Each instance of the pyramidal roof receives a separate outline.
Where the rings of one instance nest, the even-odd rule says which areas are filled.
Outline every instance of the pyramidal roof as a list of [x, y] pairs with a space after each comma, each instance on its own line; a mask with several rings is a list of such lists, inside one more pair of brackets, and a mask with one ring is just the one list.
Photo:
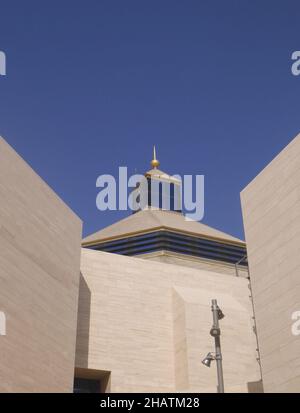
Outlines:
[[110, 240], [118, 239], [159, 230], [167, 230], [183, 234], [186, 234], [199, 237], [218, 240], [228, 243], [239, 244], [245, 244], [243, 241], [230, 235], [206, 225], [196, 221], [191, 220], [187, 220], [183, 214], [176, 212], [163, 210], [145, 209], [131, 215], [103, 229], [88, 236], [83, 239], [83, 246], [88, 246]]

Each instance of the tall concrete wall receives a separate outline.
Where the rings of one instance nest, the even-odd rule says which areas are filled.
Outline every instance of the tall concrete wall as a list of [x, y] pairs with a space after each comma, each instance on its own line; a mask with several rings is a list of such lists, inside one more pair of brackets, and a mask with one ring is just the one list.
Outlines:
[[0, 313], [6, 317], [6, 335], [0, 335], [0, 392], [71, 392], [73, 384], [79, 278], [81, 231], [81, 221], [56, 195], [15, 152], [4, 140], [0, 137]]
[[266, 392], [300, 392], [300, 336], [292, 335], [292, 314], [300, 309], [300, 134], [244, 189], [241, 195], [245, 232], [248, 252], [248, 256], [256, 319], [264, 387]]
[[215, 272], [106, 253], [83, 248], [81, 263], [82, 274], [79, 301], [76, 361], [76, 368], [86, 377], [104, 374], [111, 372], [110, 390], [114, 392], [192, 391], [199, 392], [216, 392], [216, 367], [213, 363], [210, 370], [200, 362], [209, 351], [214, 351], [214, 342], [209, 333], [212, 324], [211, 299], [216, 298], [226, 317], [221, 321], [225, 387], [228, 392], [246, 392], [255, 386], [260, 379], [259, 365], [256, 360], [256, 339], [253, 331], [252, 308], [248, 280], [242, 277], [234, 277]]

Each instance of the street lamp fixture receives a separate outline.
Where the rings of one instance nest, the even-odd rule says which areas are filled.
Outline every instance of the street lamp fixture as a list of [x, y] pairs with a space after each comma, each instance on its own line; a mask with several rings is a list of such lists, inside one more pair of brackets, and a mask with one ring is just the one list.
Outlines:
[[202, 365], [203, 363], [206, 367], [210, 367], [211, 365], [211, 363], [214, 359], [215, 361], [215, 355], [214, 357], [213, 353], [209, 352], [206, 357], [202, 360]]

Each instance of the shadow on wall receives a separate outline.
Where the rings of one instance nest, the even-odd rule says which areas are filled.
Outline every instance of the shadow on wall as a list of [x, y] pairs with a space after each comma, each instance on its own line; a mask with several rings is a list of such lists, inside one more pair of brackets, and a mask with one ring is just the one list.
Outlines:
[[75, 370], [75, 374], [74, 389], [80, 393], [103, 393], [110, 392], [110, 387], [111, 371], [95, 370], [89, 368], [88, 362], [89, 346], [90, 324], [91, 300], [91, 292], [81, 272], [80, 274], [79, 292], [78, 303], [77, 334], [76, 347]]
[[260, 381], [250, 382], [247, 383], [248, 389], [248, 393], [264, 393], [263, 387], [263, 383], [262, 380], [258, 380]]
[[75, 367], [86, 368], [88, 367], [89, 341], [90, 325], [91, 292], [84, 278], [80, 272], [79, 294], [78, 301], [77, 333], [76, 348]]

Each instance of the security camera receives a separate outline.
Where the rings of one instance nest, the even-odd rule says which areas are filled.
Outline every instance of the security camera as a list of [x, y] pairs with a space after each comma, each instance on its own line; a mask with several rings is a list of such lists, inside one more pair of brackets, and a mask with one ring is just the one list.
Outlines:
[[221, 309], [218, 307], [217, 311], [217, 315], [219, 320], [223, 319], [225, 316]]

